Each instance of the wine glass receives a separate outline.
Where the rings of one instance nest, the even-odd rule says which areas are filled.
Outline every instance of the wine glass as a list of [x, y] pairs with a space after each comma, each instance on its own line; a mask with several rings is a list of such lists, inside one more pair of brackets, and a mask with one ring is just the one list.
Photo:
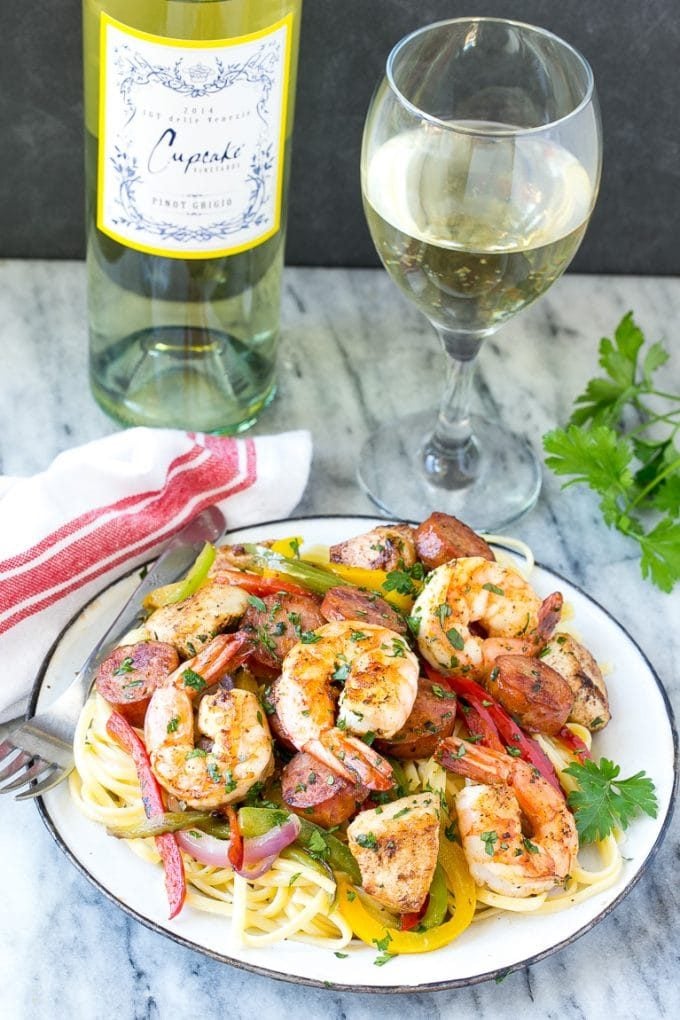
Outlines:
[[513, 21], [490, 18], [460, 18], [425, 26], [401, 40], [389, 55], [384, 76], [371, 101], [363, 136], [361, 173], [364, 207], [371, 235], [382, 262], [395, 283], [434, 325], [447, 356], [447, 379], [437, 418], [431, 410], [384, 424], [367, 440], [360, 454], [359, 481], [375, 503], [394, 517], [421, 519], [432, 509], [451, 513], [477, 529], [494, 531], [530, 510], [540, 493], [540, 462], [527, 442], [501, 424], [469, 412], [475, 362], [484, 338], [494, 334], [506, 320], [536, 300], [566, 269], [582, 239], [597, 196], [601, 165], [601, 129], [592, 71], [577, 50], [548, 31]]

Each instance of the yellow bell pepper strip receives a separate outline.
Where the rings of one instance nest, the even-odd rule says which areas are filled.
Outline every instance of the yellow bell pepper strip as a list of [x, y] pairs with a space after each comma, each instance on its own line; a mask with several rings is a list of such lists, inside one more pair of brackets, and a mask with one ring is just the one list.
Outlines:
[[195, 593], [206, 578], [216, 554], [215, 547], [211, 544], [206, 542], [194, 563], [184, 578], [179, 581], [158, 588], [147, 594], [143, 604], [146, 609], [153, 610], [182, 601]]
[[469, 873], [462, 850], [458, 845], [443, 839], [440, 848], [440, 862], [456, 901], [455, 913], [448, 921], [423, 931], [402, 931], [387, 927], [379, 922], [368, 912], [348, 880], [342, 875], [338, 876], [339, 910], [358, 938], [365, 942], [391, 954], [412, 954], [432, 951], [450, 943], [468, 927], [474, 916], [476, 901], [475, 885]]
[[384, 570], [357, 567], [339, 563], [328, 562], [327, 569], [332, 573], [353, 586], [374, 591], [402, 613], [408, 615], [413, 607], [414, 596], [403, 594], [395, 590], [386, 590], [385, 585], [389, 576]]
[[302, 536], [287, 537], [273, 541], [269, 547], [272, 552], [285, 557], [299, 558], [299, 549], [304, 540]]

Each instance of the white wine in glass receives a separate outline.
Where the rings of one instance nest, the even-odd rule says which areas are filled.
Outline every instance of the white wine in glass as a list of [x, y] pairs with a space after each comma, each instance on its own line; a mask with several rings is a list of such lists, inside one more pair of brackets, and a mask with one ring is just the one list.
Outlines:
[[595, 201], [600, 175], [600, 129], [590, 68], [571, 47], [538, 28], [492, 19], [459, 19], [423, 28], [395, 46], [367, 117], [362, 156], [362, 185], [366, 217], [379, 256], [395, 283], [434, 325], [449, 357], [449, 378], [437, 421], [431, 412], [388, 423], [369, 439], [361, 454], [359, 479], [375, 502], [394, 516], [420, 518], [430, 509], [447, 510], [479, 528], [496, 529], [523, 514], [535, 503], [540, 486], [540, 469], [534, 453], [521, 438], [468, 412], [474, 361], [483, 339], [536, 299], [562, 274], [580, 245]]

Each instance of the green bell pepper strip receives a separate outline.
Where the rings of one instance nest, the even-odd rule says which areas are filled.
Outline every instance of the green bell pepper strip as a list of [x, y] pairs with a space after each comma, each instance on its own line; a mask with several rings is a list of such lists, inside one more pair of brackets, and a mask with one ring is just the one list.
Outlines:
[[[349, 848], [332, 834], [298, 815], [300, 823], [300, 832], [295, 843], [323, 862], [327, 863], [334, 872], [339, 871], [346, 872], [355, 883], [361, 883], [361, 875], [357, 864]], [[244, 806], [239, 809], [239, 819], [244, 836], [261, 836], [275, 826], [284, 823], [290, 813], [276, 808], [261, 808]]]
[[252, 544], [245, 544], [243, 548], [252, 558], [251, 562], [247, 564], [249, 569], [256, 570], [268, 569], [291, 577], [300, 582], [305, 588], [319, 595], [325, 595], [329, 589], [340, 586], [354, 587], [351, 584], [330, 571], [318, 566], [296, 559], [285, 557], [264, 546]]
[[419, 929], [426, 930], [436, 927], [443, 923], [448, 909], [448, 893], [446, 879], [442, 866], [438, 863], [435, 869], [429, 892], [429, 901], [424, 915], [419, 924]]
[[144, 600], [144, 607], [148, 609], [156, 609], [182, 601], [195, 593], [206, 578], [217, 553], [213, 544], [206, 542], [194, 563], [184, 578], [178, 581], [158, 588], [149, 593]]

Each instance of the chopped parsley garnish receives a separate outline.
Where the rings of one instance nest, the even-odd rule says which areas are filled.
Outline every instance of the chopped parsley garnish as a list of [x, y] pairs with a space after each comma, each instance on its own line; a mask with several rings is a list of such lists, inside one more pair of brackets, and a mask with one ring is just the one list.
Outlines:
[[305, 631], [300, 634], [300, 639], [301, 643], [306, 644], [312, 644], [317, 642], [321, 640], [321, 636], [312, 631]]
[[436, 614], [442, 627], [443, 628], [447, 619], [453, 613], [450, 607], [447, 603], [443, 603], [438, 606], [436, 610]]
[[444, 689], [441, 685], [437, 683], [433, 683], [431, 686], [431, 691], [437, 698], [453, 700], [457, 697], [454, 692]]
[[306, 846], [307, 851], [314, 857], [320, 858], [325, 860], [329, 855], [329, 849], [322, 835], [318, 830], [314, 830], [312, 833]]
[[382, 587], [386, 592], [395, 591], [400, 594], [405, 595], [412, 595], [417, 593], [418, 589], [409, 573], [405, 569], [388, 571]]
[[123, 675], [132, 672], [134, 669], [134, 663], [132, 657], [127, 656], [123, 659], [118, 667], [113, 671], [113, 675]]
[[460, 651], [464, 650], [464, 640], [463, 638], [457, 629], [453, 627], [446, 631], [446, 637], [449, 642], [456, 650]]
[[405, 658], [406, 651], [406, 647], [404, 642], [400, 639], [394, 638], [392, 644], [392, 657], [399, 658]]
[[189, 668], [182, 672], [182, 676], [185, 686], [193, 689], [200, 693], [207, 685], [205, 680], [196, 672]]
[[266, 605], [264, 601], [256, 595], [251, 594], [248, 598], [248, 603], [261, 612], [266, 612]]
[[378, 850], [378, 842], [376, 836], [371, 832], [366, 833], [361, 833], [355, 838], [358, 845], [365, 849], [370, 849], [376, 851]]
[[392, 940], [392, 937], [388, 931], [386, 931], [385, 936], [380, 939], [374, 939], [372, 940], [378, 950], [382, 952], [387, 952], [388, 947]]
[[480, 838], [485, 845], [485, 851], [487, 855], [492, 856], [494, 855], [494, 847], [498, 840], [498, 834], [494, 831], [488, 831], [480, 834]]
[[334, 671], [331, 676], [331, 680], [341, 682], [346, 681], [350, 671], [350, 665], [345, 662], [336, 662]]

